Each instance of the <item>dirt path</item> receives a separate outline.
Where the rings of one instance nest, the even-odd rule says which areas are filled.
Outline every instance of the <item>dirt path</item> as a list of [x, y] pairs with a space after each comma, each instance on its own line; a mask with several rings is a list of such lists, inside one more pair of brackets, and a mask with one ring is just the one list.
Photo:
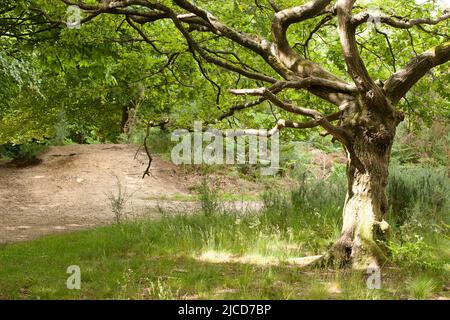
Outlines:
[[19, 168], [7, 166], [0, 166], [0, 243], [21, 241], [36, 238], [47, 234], [65, 232], [110, 223], [115, 218], [107, 195], [118, 194], [118, 179], [130, 198], [126, 207], [126, 213], [134, 215], [158, 215], [158, 206], [175, 209], [178, 211], [191, 210], [198, 204], [184, 201], [162, 201], [150, 199], [177, 197], [189, 194], [189, 186], [192, 186], [196, 178], [183, 173], [174, 165], [155, 157], [152, 166], [152, 177], [141, 178], [146, 166], [146, 154], [140, 151], [134, 159], [138, 147], [134, 145], [70, 145], [62, 147], [52, 147], [41, 157], [42, 163], [33, 167]]

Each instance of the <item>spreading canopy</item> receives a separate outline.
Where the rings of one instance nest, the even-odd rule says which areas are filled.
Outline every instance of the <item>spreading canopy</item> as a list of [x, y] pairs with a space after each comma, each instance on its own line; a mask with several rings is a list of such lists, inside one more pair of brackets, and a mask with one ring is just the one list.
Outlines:
[[[242, 126], [268, 124], [273, 117], [278, 122], [276, 127], [308, 128], [321, 126], [343, 143], [345, 135], [338, 127], [330, 124], [339, 120], [352, 99], [363, 97], [368, 104], [407, 111], [411, 118], [418, 117], [429, 121], [434, 113], [447, 115], [449, 107], [448, 90], [449, 74], [444, 65], [433, 73], [432, 69], [449, 60], [448, 29], [449, 12], [445, 10], [445, 1], [282, 1], [144, 1], [62, 1], [50, 3], [42, 0], [8, 1], [1, 13], [0, 40], [10, 49], [12, 43], [30, 43], [45, 56], [43, 74], [48, 75], [49, 66], [54, 75], [70, 77], [63, 87], [61, 79], [49, 79], [61, 84], [57, 97], [65, 96], [63, 91], [71, 90], [70, 98], [64, 105], [76, 105], [73, 119], [92, 113], [87, 106], [94, 104], [128, 105], [119, 98], [133, 96], [136, 83], [147, 88], [144, 101], [148, 102], [147, 115], [170, 113], [180, 126], [187, 126], [195, 119], [204, 119], [210, 123], [230, 118]], [[67, 30], [67, 5], [75, 5], [84, 10], [81, 29]], [[86, 83], [79, 83], [80, 72], [94, 80], [87, 95]], [[165, 106], [154, 106], [163, 100], [158, 91], [170, 97]], [[407, 96], [408, 91], [427, 74], [431, 75], [414, 88], [415, 92]], [[186, 112], [182, 101], [191, 101], [190, 112]], [[230, 92], [244, 97], [225, 96], [227, 88]], [[189, 53], [196, 61], [193, 67], [188, 59]], [[295, 100], [307, 104], [300, 107], [294, 105]], [[199, 87], [204, 87], [202, 95], [194, 89]], [[437, 106], [424, 106], [431, 101]], [[84, 101], [88, 95], [95, 98]], [[31, 59], [26, 56], [21, 60], [26, 61]], [[123, 77], [125, 69], [129, 74]]]
[[[104, 1], [94, 4], [64, 0], [65, 4], [78, 6], [90, 14], [83, 20], [88, 21], [104, 13], [125, 16], [127, 22], [143, 39], [156, 48], [154, 42], [146, 33], [143, 26], [169, 20], [184, 38], [189, 50], [200, 65], [202, 60], [261, 83], [267, 83], [263, 88], [238, 90], [230, 90], [233, 94], [256, 95], [261, 98], [244, 105], [234, 106], [231, 110], [238, 110], [255, 106], [263, 101], [268, 100], [283, 110], [312, 118], [314, 123], [296, 123], [292, 121], [279, 121], [278, 125], [300, 128], [320, 125], [342, 142], [345, 138], [337, 127], [330, 124], [330, 120], [338, 120], [337, 114], [325, 115], [312, 108], [304, 108], [291, 105], [275, 95], [288, 88], [303, 89], [339, 107], [341, 113], [349, 101], [360, 98], [369, 106], [391, 110], [419, 80], [433, 68], [450, 60], [450, 42], [448, 42], [448, 25], [438, 32], [429, 31], [430, 35], [443, 39], [440, 43], [411, 58], [403, 67], [387, 77], [383, 83], [378, 83], [370, 76], [362, 57], [357, 38], [358, 30], [364, 25], [375, 21], [392, 29], [408, 30], [414, 28], [422, 28], [446, 23], [450, 17], [450, 12], [436, 7], [432, 10], [437, 18], [410, 18], [383, 10], [375, 15], [352, 1], [315, 0], [301, 5], [284, 8], [273, 1], [267, 1], [274, 13], [271, 25], [271, 37], [264, 37], [260, 34], [246, 32], [223, 22], [211, 12], [201, 6], [185, 0], [163, 1], [130, 0], [124, 1]], [[319, 64], [296, 51], [289, 41], [289, 28], [294, 25], [304, 23], [317, 18], [321, 20], [310, 33], [309, 39], [332, 21], [337, 21], [336, 26], [340, 41], [347, 71], [351, 81], [326, 69]], [[207, 48], [195, 37], [200, 33], [210, 33], [240, 46], [263, 59], [274, 73], [256, 70], [243, 62], [235, 55], [234, 61], [225, 57], [226, 53]], [[388, 32], [376, 31], [383, 33], [392, 50]], [[258, 6], [264, 5], [257, 1]]]

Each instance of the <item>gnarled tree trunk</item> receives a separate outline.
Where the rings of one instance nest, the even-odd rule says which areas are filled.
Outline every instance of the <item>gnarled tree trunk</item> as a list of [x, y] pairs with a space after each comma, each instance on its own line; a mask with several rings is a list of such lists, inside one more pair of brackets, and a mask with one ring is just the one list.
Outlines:
[[352, 264], [354, 268], [361, 269], [371, 266], [377, 266], [385, 260], [387, 254], [386, 245], [388, 238], [389, 226], [386, 221], [388, 208], [386, 192], [390, 155], [396, 127], [400, 119], [395, 115], [385, 115], [378, 113], [365, 111], [359, 115], [356, 125], [350, 125], [346, 128], [352, 132], [353, 139], [348, 151], [349, 157], [347, 168], [348, 189], [343, 212], [343, 226], [341, 236], [332, 249], [332, 256], [341, 264]]

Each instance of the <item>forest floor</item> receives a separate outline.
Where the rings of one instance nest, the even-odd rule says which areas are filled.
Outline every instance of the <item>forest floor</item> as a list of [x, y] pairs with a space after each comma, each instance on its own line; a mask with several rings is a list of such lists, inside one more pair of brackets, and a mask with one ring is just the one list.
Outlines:
[[[141, 179], [147, 164], [147, 156], [135, 145], [70, 145], [62, 147], [51, 147], [43, 154], [39, 164], [21, 168], [8, 164], [0, 165], [0, 299], [287, 299], [450, 299], [448, 223], [443, 219], [449, 214], [446, 206], [436, 204], [425, 196], [426, 204], [414, 198], [413, 207], [421, 208], [419, 214], [397, 226], [392, 220], [393, 234], [390, 244], [392, 257], [380, 272], [381, 289], [373, 290], [367, 285], [367, 273], [337, 268], [304, 268], [305, 258], [322, 255], [339, 236], [342, 224], [342, 204], [345, 194], [345, 167], [332, 165], [346, 160], [340, 152], [326, 153], [307, 146], [299, 152], [311, 156], [302, 160], [296, 176], [259, 177], [252, 168], [244, 172], [238, 167], [177, 167], [170, 163], [166, 154], [155, 156], [152, 166], [152, 176]], [[431, 195], [439, 199], [440, 190], [447, 190], [448, 180], [438, 169], [428, 168], [419, 175], [410, 169], [401, 175], [404, 179], [397, 183], [403, 187], [408, 180], [413, 188], [402, 193]], [[124, 211], [127, 218], [115, 224], [111, 196], [118, 197], [120, 187], [127, 200]], [[67, 283], [69, 266], [79, 266], [81, 271], [81, 290], [69, 290]]]
[[[166, 211], [189, 212], [198, 208], [199, 204], [192, 190], [201, 183], [202, 175], [197, 172], [185, 170], [155, 156], [152, 164], [151, 175], [141, 179], [148, 162], [146, 154], [135, 145], [97, 145], [70, 145], [58, 147], [50, 147], [47, 152], [41, 155], [39, 164], [21, 168], [5, 164], [0, 166], [0, 243], [14, 242], [34, 239], [44, 235], [78, 230], [111, 223], [115, 218], [112, 208], [113, 203], [111, 197], [118, 198], [120, 186], [124, 199], [124, 213], [129, 217], [147, 215], [158, 217], [160, 207]], [[261, 205], [256, 193], [262, 188], [255, 183], [234, 177], [223, 175], [217, 177], [223, 194], [233, 195], [226, 204], [241, 209], [249, 208], [254, 209]]]

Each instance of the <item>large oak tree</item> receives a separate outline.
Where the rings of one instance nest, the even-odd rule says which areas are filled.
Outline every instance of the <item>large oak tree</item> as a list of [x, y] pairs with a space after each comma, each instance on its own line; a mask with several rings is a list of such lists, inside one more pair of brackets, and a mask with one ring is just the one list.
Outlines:
[[[273, 0], [255, 1], [255, 6], [271, 12], [271, 20], [262, 21], [270, 28], [270, 36], [260, 34], [261, 27], [251, 24], [234, 26], [215, 16], [213, 11], [221, 3], [180, 0], [166, 1], [144, 0], [100, 1], [80, 1], [60, 0], [67, 5], [78, 5], [86, 14], [82, 22], [87, 23], [103, 15], [120, 15], [138, 36], [156, 51], [168, 57], [168, 66], [181, 51], [163, 52], [157, 48], [157, 43], [148, 32], [153, 26], [168, 33], [178, 32], [185, 41], [184, 49], [191, 53], [205, 78], [218, 90], [218, 103], [222, 89], [208, 74], [204, 65], [215, 65], [250, 81], [239, 82], [240, 88], [229, 88], [228, 93], [247, 97], [251, 99], [222, 110], [218, 120], [223, 120], [240, 111], [252, 109], [265, 102], [269, 102], [294, 118], [278, 119], [274, 129], [304, 129], [322, 127], [325, 135], [330, 135], [342, 144], [348, 156], [347, 173], [348, 189], [343, 212], [343, 224], [341, 237], [335, 242], [327, 257], [341, 264], [352, 264], [356, 269], [383, 263], [387, 253], [386, 244], [390, 228], [386, 220], [388, 205], [385, 191], [391, 150], [397, 127], [404, 117], [399, 107], [401, 101], [417, 82], [434, 68], [450, 60], [450, 47], [448, 26], [439, 32], [426, 29], [431, 26], [448, 23], [450, 12], [434, 6], [430, 16], [416, 17], [401, 16], [389, 8], [381, 8], [377, 14], [367, 8], [367, 1], [345, 0], [333, 0], [293, 1], [296, 5], [288, 6]], [[374, 23], [385, 26], [391, 30], [405, 30], [410, 35], [412, 47], [416, 38], [410, 30], [418, 27], [429, 37], [437, 38], [442, 42], [422, 52], [415, 52], [414, 56], [401, 57], [392, 49], [393, 45], [388, 32], [376, 30], [386, 40], [393, 65], [393, 72], [382, 80], [374, 79], [370, 74], [362, 53], [366, 48], [357, 38], [360, 29]], [[308, 52], [308, 42], [325, 27], [338, 37], [347, 75], [326, 70], [326, 61], [312, 61]], [[334, 108], [320, 108], [316, 105], [297, 105], [286, 99], [285, 91], [305, 91], [321, 99]], [[310, 30], [302, 35], [303, 52], [297, 50], [298, 43], [291, 43], [290, 31], [303, 24]], [[203, 45], [205, 33], [223, 44], [215, 48], [213, 44]], [[256, 58], [262, 61], [257, 68], [252, 66]], [[306, 121], [295, 121], [299, 115], [310, 119]], [[242, 83], [256, 85], [252, 87], [241, 88]], [[224, 50], [223, 42], [230, 44], [228, 50]], [[399, 62], [410, 60], [399, 67]], [[334, 44], [323, 42], [330, 47]]]

